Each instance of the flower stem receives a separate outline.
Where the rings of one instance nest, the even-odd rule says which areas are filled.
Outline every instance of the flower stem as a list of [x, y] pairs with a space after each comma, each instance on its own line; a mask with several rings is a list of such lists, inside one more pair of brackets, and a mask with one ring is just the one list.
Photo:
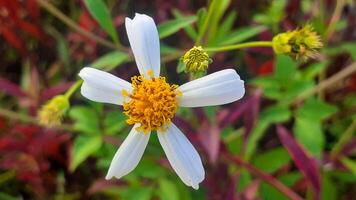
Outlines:
[[212, 52], [217, 52], [228, 51], [240, 49], [254, 47], [272, 47], [272, 41], [252, 41], [254, 42], [249, 42], [233, 45], [224, 46], [220, 47], [214, 47], [204, 48], [205, 51]]
[[79, 25], [64, 14], [54, 6], [50, 3], [44, 0], [37, 0], [37, 1], [41, 7], [42, 7], [46, 10], [65, 24], [77, 32], [90, 39], [93, 40], [102, 45], [110, 48], [115, 49], [125, 50], [122, 46], [117, 46], [111, 42], [104, 39], [80, 27]]
[[65, 97], [69, 99], [73, 94], [81, 85], [83, 82], [83, 80], [77, 80], [69, 89], [64, 95], [65, 95]]

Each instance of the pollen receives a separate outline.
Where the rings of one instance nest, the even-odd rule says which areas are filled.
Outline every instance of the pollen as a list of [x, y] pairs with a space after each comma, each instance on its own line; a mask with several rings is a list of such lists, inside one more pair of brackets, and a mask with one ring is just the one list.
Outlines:
[[140, 124], [137, 131], [143, 131], [144, 133], [148, 133], [153, 130], [164, 130], [166, 125], [170, 123], [176, 111], [177, 107], [177, 96], [181, 95], [177, 88], [178, 86], [173, 84], [171, 85], [167, 83], [165, 77], [152, 77], [148, 79], [141, 75], [142, 76], [135, 76], [131, 78], [132, 84], [133, 89], [131, 95], [125, 90], [122, 91], [122, 94], [126, 94], [128, 101], [123, 103], [123, 107], [125, 115], [127, 115], [128, 118], [126, 122], [131, 125], [136, 123]]

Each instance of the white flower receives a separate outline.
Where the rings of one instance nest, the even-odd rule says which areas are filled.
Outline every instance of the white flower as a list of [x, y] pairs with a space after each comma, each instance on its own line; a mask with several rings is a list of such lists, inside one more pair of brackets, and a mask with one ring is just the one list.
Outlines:
[[192, 145], [184, 135], [171, 121], [176, 111], [177, 106], [188, 107], [196, 107], [226, 104], [241, 99], [245, 92], [244, 83], [234, 69], [222, 70], [179, 86], [168, 84], [164, 77], [159, 76], [160, 72], [160, 57], [159, 36], [153, 19], [146, 15], [136, 14], [133, 20], [126, 18], [125, 24], [129, 40], [141, 76], [132, 77], [132, 84], [110, 74], [93, 68], [83, 68], [78, 75], [84, 80], [81, 89], [82, 95], [91, 100], [104, 103], [123, 105], [124, 112], [128, 117], [127, 123], [134, 125], [129, 134], [116, 153], [111, 163], [106, 179], [110, 179], [113, 177], [120, 178], [126, 175], [136, 167], [143, 154], [152, 131], [157, 131], [159, 140], [172, 167], [185, 184], [197, 189], [204, 178], [205, 174], [200, 156]]

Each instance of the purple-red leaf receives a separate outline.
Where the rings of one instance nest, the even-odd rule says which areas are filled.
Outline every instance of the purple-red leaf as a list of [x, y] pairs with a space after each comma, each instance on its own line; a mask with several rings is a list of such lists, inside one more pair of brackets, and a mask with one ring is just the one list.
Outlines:
[[283, 145], [288, 151], [296, 165], [299, 170], [300, 170], [311, 185], [314, 193], [314, 199], [316, 200], [320, 199], [320, 176], [317, 164], [315, 160], [308, 155], [301, 145], [297, 143], [297, 142], [291, 135], [287, 129], [280, 125], [278, 125], [277, 128], [277, 133], [281, 142]]
[[0, 79], [0, 91], [2, 91], [12, 96], [21, 97], [26, 97], [27, 95], [19, 86], [14, 83], [11, 82], [5, 79], [1, 78]]

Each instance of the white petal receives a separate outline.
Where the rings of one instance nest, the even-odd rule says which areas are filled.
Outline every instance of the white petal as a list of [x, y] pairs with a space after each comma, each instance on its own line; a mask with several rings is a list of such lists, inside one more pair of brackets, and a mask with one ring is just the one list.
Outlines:
[[126, 175], [134, 169], [138, 164], [141, 158], [148, 143], [150, 137], [150, 133], [146, 134], [142, 132], [137, 132], [136, 129], [139, 125], [136, 124], [131, 130], [129, 134], [119, 148], [114, 157], [112, 161], [106, 177], [107, 180], [113, 177], [120, 178]]
[[195, 189], [199, 189], [199, 184], [204, 180], [205, 174], [201, 159], [198, 153], [193, 146], [181, 131], [172, 123], [167, 128], [166, 132], [158, 131], [158, 137], [160, 142], [171, 165], [174, 170], [180, 178], [185, 184], [194, 188]]
[[132, 50], [135, 57], [136, 63], [140, 73], [141, 74], [147, 77], [147, 71], [152, 70], [155, 77], [159, 76], [160, 72], [160, 54], [159, 37], [156, 25], [152, 18], [146, 15], [136, 13], [135, 17], [132, 20], [128, 18], [125, 19], [125, 24], [127, 33]]
[[81, 87], [81, 94], [85, 97], [93, 101], [105, 103], [109, 103], [113, 104], [122, 105], [123, 101], [122, 90], [125, 89], [130, 93], [133, 90], [130, 83], [111, 74], [94, 68], [85, 67], [80, 71], [79, 75], [84, 81]]
[[178, 90], [182, 92], [182, 95], [179, 99], [179, 105], [183, 107], [197, 107], [218, 105], [230, 103], [239, 99], [242, 98], [245, 92], [244, 83], [240, 78], [236, 71], [232, 69], [228, 69], [219, 71], [198, 79], [189, 82], [180, 86]]

